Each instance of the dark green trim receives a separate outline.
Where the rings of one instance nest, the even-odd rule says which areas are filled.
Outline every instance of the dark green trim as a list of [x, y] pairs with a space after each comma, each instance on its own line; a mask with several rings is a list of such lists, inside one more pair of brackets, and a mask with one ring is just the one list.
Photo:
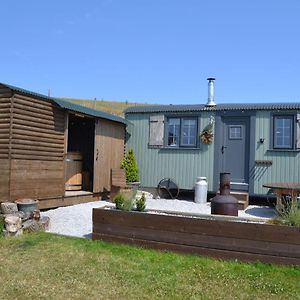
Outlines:
[[97, 110], [82, 106], [81, 105], [66, 101], [58, 98], [50, 97], [34, 92], [21, 88], [10, 85], [4, 83], [0, 83], [0, 85], [2, 85], [12, 90], [13, 91], [21, 94], [33, 96], [45, 101], [54, 103], [61, 107], [62, 108], [72, 111], [77, 112], [91, 116], [105, 119], [121, 123], [129, 126], [129, 122], [123, 118], [103, 111]]

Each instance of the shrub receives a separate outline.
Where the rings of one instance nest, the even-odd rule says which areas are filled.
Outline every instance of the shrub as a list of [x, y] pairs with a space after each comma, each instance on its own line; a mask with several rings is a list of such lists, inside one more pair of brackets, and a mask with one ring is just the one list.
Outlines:
[[114, 200], [116, 207], [116, 209], [122, 209], [124, 205], [125, 196], [121, 193], [119, 193], [115, 196]]
[[132, 210], [133, 204], [132, 196], [130, 195], [125, 195], [122, 193], [118, 193], [114, 199], [114, 201], [116, 205], [116, 209], [125, 210], [123, 211], [128, 211]]
[[139, 181], [138, 167], [137, 163], [133, 149], [130, 149], [126, 154], [123, 159], [121, 164], [121, 168], [125, 170], [126, 177], [126, 181], [129, 182], [135, 182]]
[[292, 202], [288, 202], [281, 206], [279, 210], [278, 209], [279, 217], [273, 219], [268, 222], [268, 223], [273, 224], [278, 224], [292, 226], [296, 226], [300, 227], [300, 205], [293, 201]]
[[136, 210], [139, 211], [144, 211], [146, 207], [146, 198], [144, 193], [143, 192], [141, 198], [136, 200]]

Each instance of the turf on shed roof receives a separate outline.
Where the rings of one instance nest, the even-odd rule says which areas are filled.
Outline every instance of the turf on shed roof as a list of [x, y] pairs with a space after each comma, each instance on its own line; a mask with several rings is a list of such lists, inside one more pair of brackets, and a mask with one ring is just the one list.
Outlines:
[[77, 112], [91, 116], [97, 117], [117, 122], [124, 124], [128, 124], [128, 122], [123, 118], [103, 111], [97, 110], [67, 101], [58, 98], [50, 97], [47, 96], [42, 94], [37, 93], [17, 87], [3, 83], [0, 83], [0, 85], [1, 85], [10, 89], [16, 92], [26, 95], [34, 96], [46, 101], [54, 102], [55, 103], [59, 106], [65, 109], [67, 109], [71, 111]]
[[208, 107], [205, 105], [167, 105], [145, 106], [138, 106], [130, 107], [125, 110], [125, 114], [136, 113], [147, 113], [170, 112], [188, 112], [211, 111], [229, 111], [252, 110], [300, 110], [300, 103], [249, 103], [247, 104], [218, 104], [214, 107]]

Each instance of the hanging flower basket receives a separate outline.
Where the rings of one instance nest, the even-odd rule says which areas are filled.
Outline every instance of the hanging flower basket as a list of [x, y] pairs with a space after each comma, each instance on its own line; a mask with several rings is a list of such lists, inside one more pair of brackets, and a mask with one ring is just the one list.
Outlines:
[[202, 143], [209, 145], [213, 143], [214, 136], [213, 129], [213, 124], [211, 121], [202, 131], [200, 135], [200, 140], [201, 138]]

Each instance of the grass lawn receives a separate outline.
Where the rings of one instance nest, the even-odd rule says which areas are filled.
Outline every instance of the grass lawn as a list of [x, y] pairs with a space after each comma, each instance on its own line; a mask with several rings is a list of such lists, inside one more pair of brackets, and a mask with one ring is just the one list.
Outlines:
[[283, 267], [264, 264], [249, 264], [234, 262], [227, 262], [194, 256], [189, 256], [151, 250], [145, 250], [141, 248], [82, 239], [62, 237], [45, 233], [39, 233], [10, 239], [0, 238], [0, 299], [127, 299], [300, 299], [300, 267]]
[[124, 116], [123, 111], [127, 108], [133, 106], [135, 106], [148, 105], [144, 103], [122, 102], [112, 101], [98, 100], [96, 101], [92, 100], [76, 99], [66, 98], [62, 98], [65, 100], [91, 108], [108, 112], [114, 114], [122, 116]]

